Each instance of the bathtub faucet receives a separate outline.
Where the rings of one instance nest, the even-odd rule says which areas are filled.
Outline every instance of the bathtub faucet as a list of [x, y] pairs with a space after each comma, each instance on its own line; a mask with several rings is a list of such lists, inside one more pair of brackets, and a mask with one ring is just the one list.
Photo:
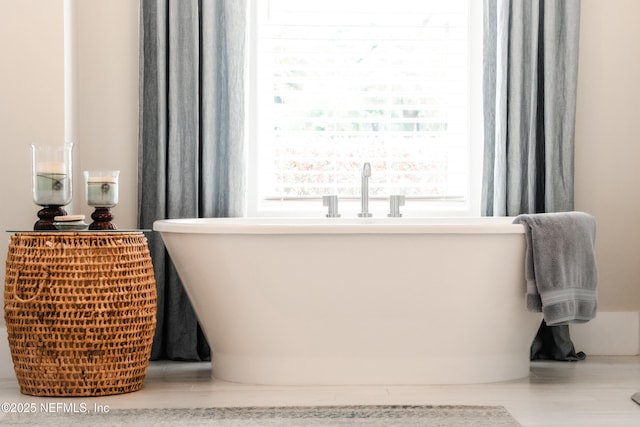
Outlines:
[[323, 201], [323, 205], [328, 207], [328, 212], [325, 216], [329, 218], [340, 217], [340, 215], [338, 212], [338, 195], [324, 195], [322, 199]]
[[363, 166], [362, 170], [361, 179], [361, 211], [358, 215], [358, 217], [371, 217], [372, 215], [368, 210], [369, 195], [368, 192], [368, 181], [371, 174], [371, 168], [370, 163], [366, 162]]
[[402, 217], [402, 214], [400, 212], [400, 206], [403, 206], [405, 203], [405, 195], [389, 195], [390, 207], [390, 213], [386, 216], [391, 217]]

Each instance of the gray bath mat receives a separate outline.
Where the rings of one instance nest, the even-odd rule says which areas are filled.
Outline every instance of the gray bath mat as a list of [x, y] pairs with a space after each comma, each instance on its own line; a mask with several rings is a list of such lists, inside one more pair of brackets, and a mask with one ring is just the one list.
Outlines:
[[195, 409], [113, 409], [106, 413], [43, 413], [39, 412], [18, 414], [10, 412], [0, 419], [0, 424], [18, 426], [32, 425], [37, 426], [57, 426], [66, 427], [70, 425], [111, 426], [201, 426], [247, 427], [258, 426], [281, 427], [301, 426], [312, 427], [357, 426], [444, 426], [448, 427], [461, 426], [520, 426], [502, 406], [399, 406], [340, 406], [298, 407], [203, 408]]

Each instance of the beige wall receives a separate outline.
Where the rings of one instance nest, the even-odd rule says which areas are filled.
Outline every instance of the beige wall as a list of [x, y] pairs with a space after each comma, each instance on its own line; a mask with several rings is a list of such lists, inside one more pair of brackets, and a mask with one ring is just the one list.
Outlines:
[[[600, 273], [600, 310], [605, 311], [640, 311], [640, 227], [636, 226], [640, 213], [640, 166], [640, 144], [638, 140], [640, 118], [640, 27], [636, 22], [640, 13], [640, 2], [636, 0], [582, 0], [580, 64], [576, 142], [576, 208], [594, 214], [598, 221], [598, 250]], [[137, 131], [137, 48], [138, 2], [133, 0], [69, 0], [73, 36], [72, 92], [72, 127], [66, 131], [76, 143], [76, 157], [74, 210], [89, 214], [80, 187], [82, 169], [105, 168], [121, 169], [121, 202], [115, 211], [117, 224], [122, 228], [135, 227]], [[64, 138], [64, 0], [0, 0], [0, 118], [0, 194], [3, 205], [0, 216], [1, 245], [6, 247], [8, 236], [6, 229], [32, 227], [37, 209], [30, 198], [29, 143], [62, 142]], [[6, 248], [0, 252], [0, 266], [5, 264]], [[4, 283], [4, 269], [0, 269], [0, 283]]]
[[576, 209], [590, 212], [596, 217], [598, 225], [597, 251], [600, 274], [599, 307], [601, 311], [640, 311], [640, 184], [640, 26], [637, 21], [640, 14], [640, 2], [636, 0], [582, 0], [580, 59], [576, 132]]
[[0, 196], [3, 206], [0, 210], [0, 241], [3, 247], [9, 236], [3, 231], [9, 228], [32, 227], [36, 219], [37, 208], [33, 203], [31, 193], [31, 175], [30, 144], [64, 143], [64, 68], [63, 11], [61, 1], [25, 0], [0, 0]]
[[[111, 0], [105, 1], [83, 0], [72, 0], [74, 43], [74, 138], [79, 159], [78, 171], [99, 169], [120, 170], [119, 205], [113, 209], [114, 221], [119, 228], [136, 228], [137, 190], [138, 56], [138, 2], [134, 0]], [[84, 214], [88, 217], [92, 211], [87, 205], [84, 193], [80, 191], [77, 199]]]

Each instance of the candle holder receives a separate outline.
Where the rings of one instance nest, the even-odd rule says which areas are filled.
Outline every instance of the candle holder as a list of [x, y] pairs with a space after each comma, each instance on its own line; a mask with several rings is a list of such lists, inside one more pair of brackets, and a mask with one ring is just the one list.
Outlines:
[[34, 202], [43, 208], [37, 214], [39, 219], [34, 225], [34, 230], [57, 230], [53, 224], [55, 216], [63, 216], [67, 214], [63, 207], [71, 202], [72, 196], [72, 143], [61, 145], [31, 145], [32, 157], [32, 189]]
[[84, 174], [86, 185], [86, 196], [88, 205], [94, 207], [94, 212], [90, 215], [93, 221], [89, 226], [89, 230], [113, 230], [117, 229], [116, 225], [112, 222], [113, 216], [110, 209], [118, 204], [118, 185], [119, 171], [85, 171]]

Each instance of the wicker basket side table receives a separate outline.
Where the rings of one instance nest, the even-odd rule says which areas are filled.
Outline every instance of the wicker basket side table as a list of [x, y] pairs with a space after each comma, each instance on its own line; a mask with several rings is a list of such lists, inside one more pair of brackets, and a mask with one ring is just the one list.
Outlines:
[[98, 396], [132, 392], [140, 389], [146, 375], [156, 323], [156, 286], [147, 240], [142, 232], [17, 232], [11, 236], [7, 258], [4, 292], [5, 318], [15, 373], [22, 393], [37, 396]]

